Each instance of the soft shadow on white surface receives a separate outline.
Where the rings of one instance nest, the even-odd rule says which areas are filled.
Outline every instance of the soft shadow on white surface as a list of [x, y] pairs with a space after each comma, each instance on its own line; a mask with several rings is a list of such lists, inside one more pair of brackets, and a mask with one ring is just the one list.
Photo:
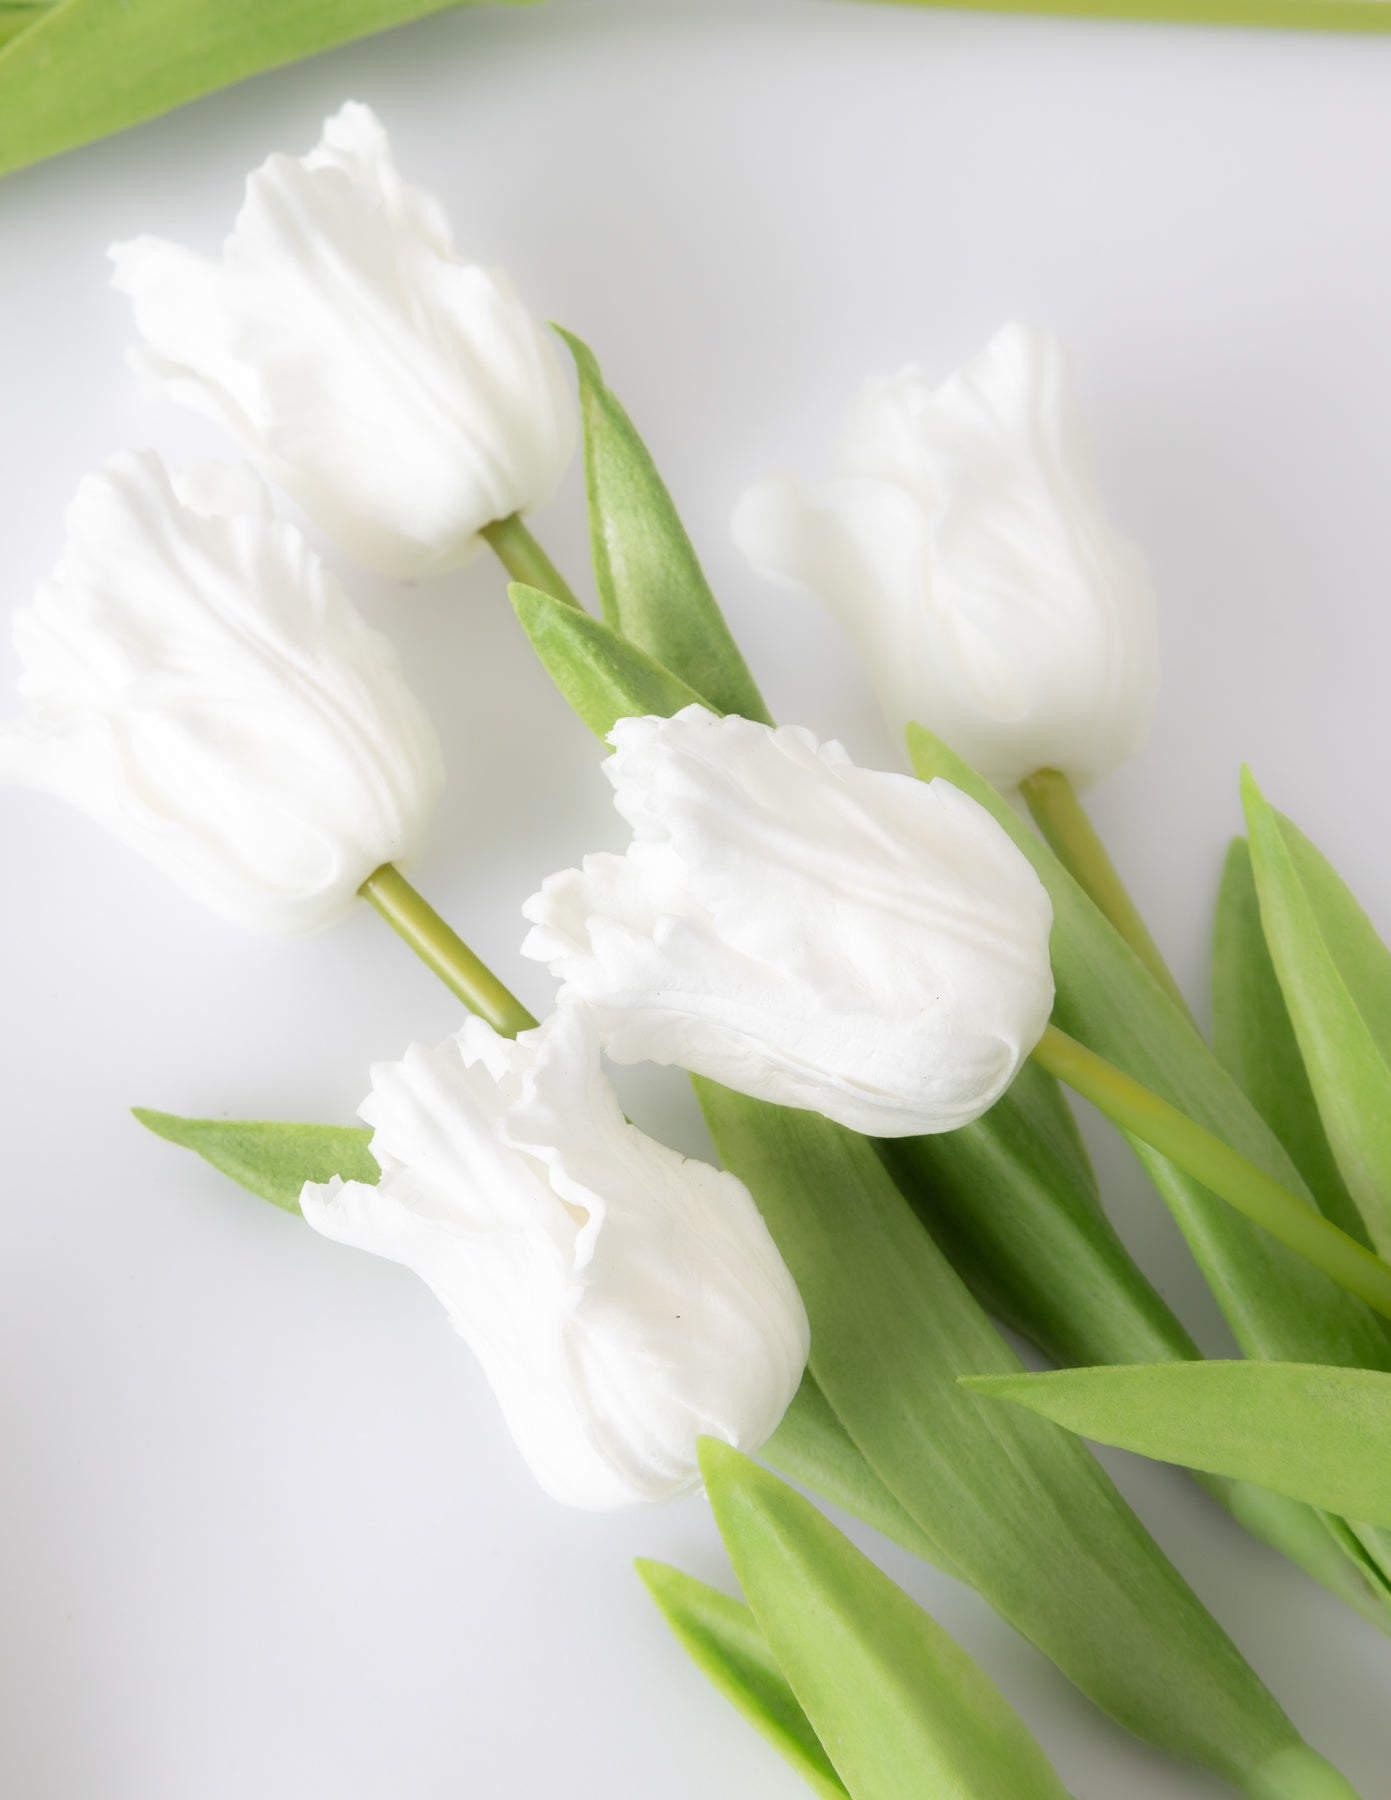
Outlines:
[[[229, 225], [245, 172], [272, 149], [303, 150], [347, 94], [381, 111], [407, 175], [445, 196], [465, 250], [508, 267], [537, 308], [587, 335], [656, 451], [775, 709], [882, 761], [896, 756], [834, 626], [746, 573], [728, 545], [728, 514], [742, 482], [774, 466], [817, 472], [854, 383], [912, 358], [944, 373], [1011, 314], [1052, 322], [1073, 341], [1111, 507], [1153, 557], [1162, 599], [1167, 684], [1152, 746], [1096, 797], [1095, 811], [1182, 977], [1201, 1001], [1211, 900], [1243, 755], [1391, 926], [1391, 878], [1380, 833], [1391, 550], [1381, 519], [1389, 469], [1391, 253], [1374, 176], [1391, 154], [1391, 43], [988, 18], [798, 0], [560, 2], [533, 10], [457, 12], [272, 76], [0, 184], [0, 571], [15, 604], [54, 558], [63, 507], [83, 471], [123, 444], [220, 451], [212, 430], [140, 399], [121, 363], [127, 308], [105, 289], [104, 244], [146, 230], [213, 247]], [[346, 1119], [365, 1091], [367, 1064], [452, 1028], [452, 1003], [369, 916], [301, 945], [238, 940], [56, 804], [5, 793], [0, 945], [7, 1170], [0, 1351], [7, 1478], [1, 1490], [0, 1785], [22, 1800], [262, 1800], [581, 1796], [789, 1797], [804, 1790], [681, 1660], [627, 1567], [640, 1552], [725, 1579], [704, 1505], [602, 1520], [563, 1513], [534, 1490], [505, 1439], [484, 1386], [427, 1294], [402, 1272], [331, 1247], [136, 1128], [125, 1108]], [[518, 905], [547, 871], [620, 839], [592, 743], [550, 689], [516, 630], [493, 566], [400, 591], [329, 554], [397, 642], [444, 732], [452, 781], [420, 882], [536, 1008], [548, 981], [518, 958]], [[1177, 1474], [1111, 1458], [1129, 1494], [1307, 1732], [1373, 1797], [1384, 1789], [1387, 1644], [1218, 1516]], [[990, 1668], [1040, 1735], [1078, 1800], [1218, 1794], [1220, 1788], [1132, 1745], [969, 1596], [889, 1548], [883, 1560]], [[1098, 1131], [1099, 1162], [1121, 1224], [1172, 1301], [1218, 1347], [1221, 1325], [1158, 1201]], [[678, 1076], [629, 1076], [624, 1098], [649, 1129], [698, 1151], [704, 1136]], [[584, 570], [579, 475], [538, 525], [564, 568]]]

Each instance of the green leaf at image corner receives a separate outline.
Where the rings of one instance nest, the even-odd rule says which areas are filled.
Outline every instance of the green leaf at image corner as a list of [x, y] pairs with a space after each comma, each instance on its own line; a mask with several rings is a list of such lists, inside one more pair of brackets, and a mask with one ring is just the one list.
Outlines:
[[381, 1173], [370, 1149], [370, 1129], [267, 1121], [192, 1119], [136, 1107], [134, 1117], [154, 1134], [171, 1143], [189, 1149], [250, 1192], [291, 1213], [299, 1214], [299, 1197], [305, 1182], [326, 1183], [335, 1176], [374, 1185]]
[[703, 573], [696, 553], [651, 457], [623, 407], [605, 383], [594, 353], [574, 334], [560, 330], [574, 358], [579, 378], [593, 563], [605, 621], [614, 630], [686, 683], [711, 709], [769, 723], [770, 715]]
[[712, 1511], [754, 1616], [809, 1722], [854, 1800], [917, 1800], [936, 1794], [976, 1800], [1028, 1795], [1030, 1800], [1067, 1800], [1065, 1791], [1036, 1741], [988, 1677], [939, 1625], [801, 1496], [738, 1451], [707, 1438], [701, 1442], [701, 1464]]
[[1268, 804], [1248, 770], [1243, 772], [1242, 795], [1263, 931], [1321, 1119], [1340, 1172], [1377, 1252], [1391, 1254], [1391, 955], [1354, 896], [1314, 845]]
[[[1238, 837], [1230, 843], [1221, 881], [1213, 935], [1212, 970], [1213, 1043], [1218, 1060], [1232, 1074], [1286, 1148], [1321, 1210], [1346, 1232], [1370, 1247], [1366, 1225], [1342, 1178], [1324, 1127], [1264, 934], [1250, 851], [1245, 839]], [[1075, 1357], [1066, 1360], [1078, 1364], [1111, 1360], [1098, 1357]]]
[[634, 1566], [678, 1641], [709, 1680], [824, 1800], [845, 1800], [847, 1791], [797, 1700], [750, 1608], [669, 1565], [640, 1558]]
[[117, 131], [260, 72], [455, 5], [462, 0], [58, 0], [46, 14], [0, 50], [0, 175]]
[[1139, 1365], [966, 1378], [963, 1384], [979, 1395], [1017, 1403], [1087, 1439], [1132, 1451], [1149, 1458], [1249, 1481], [1349, 1519], [1391, 1529], [1391, 1374], [1298, 1364], [1212, 1361], [1194, 1364]]
[[[1132, 951], [1049, 850], [994, 789], [932, 733], [911, 724], [907, 736], [914, 767], [922, 779], [944, 778], [986, 807], [1030, 860], [1049, 894], [1054, 912], [1051, 950], [1057, 993], [1053, 1020], [1065, 1031], [1167, 1100], [1291, 1191], [1309, 1197], [1298, 1171], [1276, 1135]], [[1261, 1359], [1391, 1369], [1391, 1338], [1366, 1306], [1150, 1148], [1132, 1140], [1136, 1152], [1176, 1219], [1245, 1354]]]

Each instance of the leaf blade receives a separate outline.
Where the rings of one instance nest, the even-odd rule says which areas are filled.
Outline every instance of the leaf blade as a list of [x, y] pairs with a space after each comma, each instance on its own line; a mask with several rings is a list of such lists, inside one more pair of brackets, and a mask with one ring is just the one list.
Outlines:
[[824, 1800], [844, 1800], [847, 1791], [788, 1682], [750, 1608], [669, 1565], [639, 1558], [634, 1567], [681, 1646], [711, 1682]]
[[299, 1196], [305, 1181], [326, 1182], [335, 1176], [375, 1184], [381, 1172], [369, 1148], [372, 1133], [365, 1128], [259, 1121], [196, 1119], [135, 1107], [133, 1116], [151, 1132], [169, 1142], [192, 1151], [252, 1193], [289, 1212], [299, 1214]]
[[1391, 1249], [1391, 955], [1380, 941], [1357, 900], [1314, 846], [1265, 800], [1248, 770], [1241, 784], [1262, 927], [1322, 1123], [1339, 1170], [1375, 1248], [1385, 1256]]
[[1214, 1362], [1069, 1370], [1004, 1377], [969, 1378], [962, 1384], [990, 1398], [1013, 1401], [1079, 1435], [1152, 1458], [1253, 1482], [1343, 1517], [1391, 1529], [1391, 1374], [1295, 1363]]
[[711, 1506], [741, 1585], [768, 1643], [854, 1800], [921, 1800], [922, 1794], [942, 1792], [968, 1800], [1027, 1794], [1034, 1800], [1067, 1800], [1064, 1788], [1033, 1737], [989, 1678], [940, 1626], [799, 1495], [735, 1450], [705, 1439], [701, 1459]]
[[579, 378], [593, 563], [606, 624], [687, 683], [713, 710], [771, 723], [770, 715], [711, 590], [668, 491], [629, 416], [607, 386], [594, 353], [575, 334], [559, 330], [573, 356]]

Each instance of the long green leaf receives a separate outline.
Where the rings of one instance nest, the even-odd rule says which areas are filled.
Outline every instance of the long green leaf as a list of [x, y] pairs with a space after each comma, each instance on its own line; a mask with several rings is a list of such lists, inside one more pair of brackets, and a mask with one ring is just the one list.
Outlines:
[[1214, 1768], [1242, 1786], [1253, 1770], [1294, 1745], [1293, 1728], [1082, 1446], [1050, 1430], [1013, 1432], [957, 1384], [963, 1373], [1016, 1372], [1020, 1366], [901, 1197], [869, 1143], [812, 1114], [789, 1112], [697, 1080], [696, 1087], [722, 1160], [749, 1185], [802, 1294], [812, 1325], [811, 1372], [874, 1473], [989, 1603], [1049, 1656], [1092, 1699], [1138, 1735]]
[[737, 1576], [772, 1651], [853, 1800], [921, 1800], [924, 1795], [952, 1796], [952, 1800], [1003, 1800], [1007, 1796], [1066, 1800], [1066, 1793], [1033, 1736], [979, 1666], [918, 1606], [802, 1497], [735, 1450], [706, 1438], [700, 1458], [710, 1502]]
[[1117, 21], [1137, 20], [1186, 24], [1361, 33], [1379, 33], [1391, 30], [1391, 7], [1382, 0], [896, 0], [900, 4], [1014, 14], [1067, 16]]
[[562, 331], [577, 366], [584, 431], [586, 474], [594, 570], [605, 619], [613, 629], [687, 683], [712, 709], [768, 722], [765, 704], [709, 587], [693, 547], [653, 461], [629, 417], [605, 383], [594, 355], [575, 335]]
[[1369, 1371], [1280, 1363], [1209, 1362], [1074, 1370], [968, 1380], [963, 1384], [984, 1396], [1016, 1402], [1082, 1436], [1160, 1460], [1251, 1481], [1351, 1519], [1391, 1529], [1391, 1375]]
[[381, 1172], [369, 1148], [372, 1133], [368, 1129], [292, 1123], [187, 1118], [136, 1107], [133, 1114], [146, 1128], [167, 1141], [195, 1152], [211, 1165], [254, 1194], [290, 1212], [299, 1214], [299, 1196], [305, 1182], [325, 1183], [335, 1176], [375, 1185]]
[[786, 1415], [760, 1453], [777, 1468], [795, 1480], [814, 1488], [825, 1498], [946, 1573], [960, 1578], [960, 1574], [941, 1545], [929, 1538], [915, 1519], [901, 1506], [868, 1465], [808, 1370]]
[[[1213, 1035], [1215, 1052], [1284, 1145], [1322, 1211], [1350, 1235], [1371, 1246], [1365, 1223], [1341, 1176], [1325, 1130], [1265, 938], [1249, 847], [1238, 837], [1230, 844], [1223, 872], [1215, 924], [1212, 965]], [[1079, 1362], [1110, 1359], [1077, 1358]]]
[[948, 1134], [880, 1142], [877, 1149], [895, 1180], [983, 1307], [1059, 1363], [1143, 1362], [1200, 1355], [1191, 1338], [1142, 1273], [1102, 1210], [1095, 1180], [1068, 1104], [1051, 1075], [1027, 1063], [1004, 1098], [976, 1123]]
[[700, 700], [700, 696], [664, 666], [603, 622], [534, 588], [515, 583], [508, 588], [512, 603], [543, 665], [578, 716], [598, 737], [605, 738], [619, 717], [660, 712], [664, 717]]
[[677, 1639], [711, 1682], [824, 1800], [843, 1800], [848, 1793], [791, 1688], [750, 1608], [668, 1565], [639, 1558], [636, 1569]]
[[1262, 926], [1322, 1122], [1339, 1169], [1377, 1251], [1391, 1253], [1391, 956], [1353, 895], [1314, 846], [1264, 800], [1248, 770], [1241, 783]]
[[[916, 770], [925, 779], [943, 776], [989, 809], [1033, 863], [1053, 901], [1054, 921], [1051, 948], [1057, 995], [1054, 1019], [1066, 1031], [1172, 1103], [1294, 1192], [1308, 1194], [1290, 1158], [1273, 1132], [1139, 961], [1048, 849], [989, 785], [938, 739], [917, 726], [909, 726], [909, 745]], [[1367, 1307], [1149, 1148], [1136, 1142], [1136, 1151], [1179, 1224], [1243, 1350], [1255, 1358], [1391, 1369], [1391, 1339]]]
[[0, 53], [0, 175], [152, 117], [249, 76], [461, 2], [457, 0], [62, 0]]

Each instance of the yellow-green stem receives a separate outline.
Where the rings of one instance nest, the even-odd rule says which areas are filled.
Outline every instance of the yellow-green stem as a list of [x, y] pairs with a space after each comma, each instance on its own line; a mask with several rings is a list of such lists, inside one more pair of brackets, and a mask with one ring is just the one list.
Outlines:
[[481, 535], [513, 579], [579, 609], [580, 603], [545, 551], [517, 513], [482, 527]]
[[383, 865], [361, 886], [360, 893], [391, 926], [403, 940], [470, 1010], [482, 1017], [501, 1034], [510, 1037], [537, 1024], [534, 1018], [392, 864]]
[[1022, 781], [1020, 790], [1043, 837], [1062, 863], [1134, 951], [1190, 1022], [1194, 1016], [1067, 776], [1055, 769], [1042, 769]]
[[1089, 1101], [1116, 1124], [1159, 1152], [1385, 1317], [1391, 1317], [1391, 1266], [1332, 1224], [1309, 1205], [1176, 1108], [1050, 1024], [1033, 1053], [1034, 1060]]

